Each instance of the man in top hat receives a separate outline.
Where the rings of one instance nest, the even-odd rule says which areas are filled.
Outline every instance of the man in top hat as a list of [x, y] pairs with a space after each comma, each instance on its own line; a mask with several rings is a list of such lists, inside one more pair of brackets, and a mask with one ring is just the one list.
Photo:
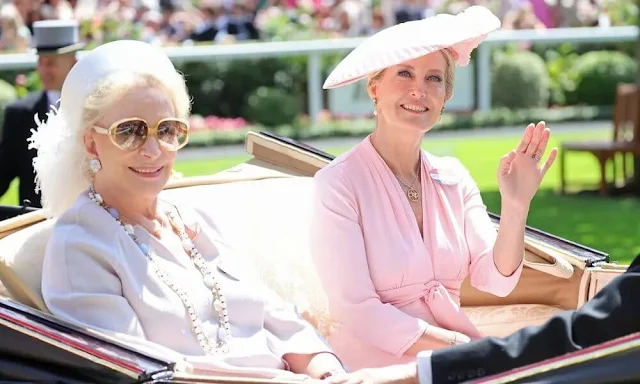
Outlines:
[[41, 120], [45, 120], [51, 105], [55, 105], [58, 101], [63, 83], [68, 73], [76, 61], [76, 52], [83, 48], [84, 44], [79, 41], [79, 31], [78, 22], [71, 20], [46, 20], [34, 22], [34, 46], [37, 56], [37, 70], [43, 86], [42, 90], [33, 92], [6, 107], [0, 142], [0, 196], [4, 195], [15, 178], [19, 178], [19, 198], [22, 205], [26, 199], [32, 207], [41, 207], [41, 195], [35, 191], [35, 176], [32, 161], [36, 154], [35, 150], [29, 149], [27, 140], [31, 135], [31, 129], [36, 128], [35, 115]]

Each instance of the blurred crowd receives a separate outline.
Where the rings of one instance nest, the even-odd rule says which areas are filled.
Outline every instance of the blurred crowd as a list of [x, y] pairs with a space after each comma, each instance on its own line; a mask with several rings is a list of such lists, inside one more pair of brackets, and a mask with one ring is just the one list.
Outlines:
[[248, 40], [274, 40], [274, 25], [297, 25], [324, 36], [358, 36], [369, 35], [387, 26], [426, 17], [439, 12], [456, 13], [473, 3], [490, 7], [503, 21], [503, 27], [509, 29], [547, 28], [609, 25], [606, 2], [615, 0], [244, 0], [4, 0], [0, 10], [0, 51], [25, 51], [30, 45], [33, 21], [45, 19], [76, 19], [80, 22], [82, 38], [86, 41], [99, 43], [122, 38], [132, 38], [163, 45], [188, 44], [204, 42], [224, 43]]

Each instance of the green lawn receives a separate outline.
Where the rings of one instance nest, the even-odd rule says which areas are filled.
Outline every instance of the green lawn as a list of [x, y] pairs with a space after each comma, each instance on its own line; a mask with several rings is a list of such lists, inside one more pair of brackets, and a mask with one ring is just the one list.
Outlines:
[[[631, 198], [601, 198], [597, 196], [558, 196], [556, 192], [559, 182], [559, 163], [556, 162], [545, 178], [538, 194], [533, 201], [528, 222], [531, 226], [610, 253], [613, 260], [628, 264], [634, 256], [640, 252], [640, 200]], [[458, 157], [469, 169], [482, 191], [484, 199], [490, 211], [499, 213], [500, 199], [496, 179], [496, 167], [501, 156], [517, 144], [518, 137], [502, 137], [425, 141], [425, 148], [437, 155], [452, 155]], [[574, 153], [568, 156], [567, 172], [571, 181], [582, 185], [595, 186], [599, 179], [596, 160], [591, 155]], [[214, 173], [246, 160], [248, 156], [214, 160], [184, 161], [178, 163], [175, 168], [186, 176]], [[549, 147], [556, 145], [559, 141], [601, 138], [609, 138], [609, 131], [595, 133], [554, 135]], [[17, 202], [15, 184], [11, 191], [0, 200], [0, 204], [13, 204]], [[335, 148], [327, 151], [334, 154], [339, 154], [348, 148]]]

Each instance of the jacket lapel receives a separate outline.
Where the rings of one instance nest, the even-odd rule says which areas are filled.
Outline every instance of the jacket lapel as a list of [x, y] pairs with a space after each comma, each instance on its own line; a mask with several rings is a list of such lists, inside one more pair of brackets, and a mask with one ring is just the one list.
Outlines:
[[34, 115], [37, 114], [40, 121], [42, 121], [46, 119], [46, 115], [50, 108], [50, 106], [48, 100], [47, 94], [45, 91], [41, 91], [41, 94], [39, 99], [35, 105], [34, 106], [34, 110], [32, 111]]

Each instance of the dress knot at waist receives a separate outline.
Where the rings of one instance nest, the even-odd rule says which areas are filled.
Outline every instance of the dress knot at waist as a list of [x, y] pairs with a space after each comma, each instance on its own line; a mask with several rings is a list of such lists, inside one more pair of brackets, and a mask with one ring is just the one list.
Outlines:
[[432, 280], [424, 284], [424, 292], [422, 298], [429, 304], [437, 300], [451, 299], [450, 293], [444, 285], [440, 281], [436, 280]]
[[468, 318], [461, 308], [459, 296], [451, 292], [440, 282], [435, 279], [425, 284], [424, 294], [422, 298], [429, 308], [436, 322], [441, 326], [447, 329], [461, 332], [474, 339], [482, 336], [475, 326]]
[[421, 283], [395, 288], [377, 292], [383, 302], [391, 304], [397, 307], [402, 307], [416, 301], [422, 300], [428, 304], [434, 301], [443, 300], [450, 301], [456, 308], [459, 304], [459, 296], [456, 291], [452, 292], [439, 280], [432, 280], [425, 283]]
[[451, 330], [454, 330], [465, 334], [473, 339], [483, 336], [471, 322], [461, 308], [458, 291], [449, 289], [439, 280], [434, 279], [427, 282], [400, 287], [377, 292], [381, 300], [385, 303], [401, 308], [417, 301], [423, 302], [428, 308], [436, 324], [432, 324]]

